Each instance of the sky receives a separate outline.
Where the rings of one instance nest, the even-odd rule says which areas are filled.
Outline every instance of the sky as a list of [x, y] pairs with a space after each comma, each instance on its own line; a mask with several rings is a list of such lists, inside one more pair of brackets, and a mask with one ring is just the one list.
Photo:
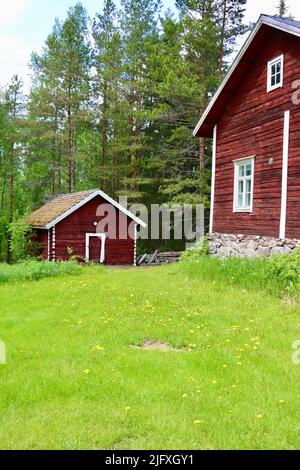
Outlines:
[[[69, 7], [73, 6], [77, 0], [2, 0], [0, 14], [0, 86], [4, 86], [14, 74], [19, 74], [23, 79], [25, 86], [25, 91], [28, 92], [30, 81], [30, 71], [28, 67], [30, 56], [32, 51], [40, 51], [47, 36], [50, 32], [54, 23], [55, 17], [62, 19], [64, 18]], [[272, 14], [276, 14], [276, 6], [279, 0], [248, 0], [247, 4], [246, 21], [256, 21], [261, 13]], [[91, 17], [102, 8], [103, 0], [81, 0]], [[300, 4], [299, 0], [288, 0], [288, 4], [290, 12], [295, 18], [300, 20]], [[175, 0], [163, 0], [164, 9], [170, 8], [174, 9]]]

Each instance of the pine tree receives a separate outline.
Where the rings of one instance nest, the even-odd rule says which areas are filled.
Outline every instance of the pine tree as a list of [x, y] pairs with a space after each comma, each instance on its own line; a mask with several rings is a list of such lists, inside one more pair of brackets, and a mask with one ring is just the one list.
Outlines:
[[[16, 180], [19, 175], [19, 170], [22, 152], [23, 141], [21, 132], [24, 107], [23, 82], [16, 74], [11, 80], [5, 91], [4, 100], [4, 105], [6, 113], [6, 127], [5, 142], [3, 151], [3, 155], [5, 159], [5, 176], [8, 181], [8, 200], [7, 223], [7, 227], [13, 221], [14, 213], [16, 209], [15, 197], [16, 185]], [[9, 231], [7, 231], [7, 261], [11, 262], [12, 259], [10, 247]], [[2, 196], [2, 202], [5, 195], [3, 191]]]
[[291, 14], [288, 14], [288, 7], [285, 0], [280, 0], [278, 5], [277, 8], [277, 12], [279, 12], [275, 15], [281, 18], [295, 19], [294, 18]]
[[237, 38], [248, 30], [248, 26], [244, 25], [243, 22], [247, 0], [216, 0], [214, 7], [215, 13], [214, 15], [218, 30], [218, 34], [219, 38], [218, 42], [219, 50], [219, 77], [221, 78], [223, 74], [227, 69], [226, 59], [231, 56], [234, 50]]
[[[52, 112], [49, 109], [50, 119], [57, 120], [59, 115], [64, 124], [66, 147], [65, 151], [67, 164], [67, 192], [77, 189], [77, 172], [76, 149], [77, 132], [85, 113], [89, 96], [90, 60], [90, 47], [88, 39], [88, 28], [86, 11], [79, 2], [74, 7], [69, 9], [66, 20], [61, 24], [57, 19], [52, 32], [47, 39], [42, 55], [32, 54], [32, 67], [35, 73], [34, 82], [34, 90], [45, 89], [44, 98], [47, 99]], [[47, 102], [43, 101], [43, 107]]]
[[101, 167], [98, 162], [98, 169], [99, 179], [103, 188], [109, 187], [113, 193], [118, 186], [117, 164], [118, 160], [118, 153], [116, 149], [117, 139], [117, 130], [120, 125], [116, 123], [116, 119], [120, 119], [119, 109], [120, 89], [120, 85], [122, 74], [122, 54], [121, 39], [117, 24], [117, 12], [115, 4], [112, 0], [105, 0], [102, 14], [97, 14], [93, 23], [93, 36], [95, 45], [93, 56], [93, 60], [97, 73], [95, 84], [96, 100], [99, 104], [101, 111], [100, 119], [102, 152]]
[[[198, 86], [201, 91], [199, 103], [199, 115], [202, 115], [208, 101], [208, 95], [215, 91], [217, 83], [220, 81], [226, 68], [226, 58], [232, 54], [237, 37], [245, 32], [246, 28], [243, 24], [243, 19], [245, 10], [246, 0], [176, 0], [177, 7], [180, 8], [181, 18], [184, 28], [185, 48], [191, 67], [192, 73], [198, 75]], [[199, 167], [202, 174], [205, 168], [205, 142], [203, 138], [199, 138]]]
[[[145, 124], [151, 113], [147, 106], [152, 95], [152, 91], [149, 87], [148, 72], [149, 74], [149, 66], [148, 59], [155, 46], [158, 41], [158, 14], [161, 4], [161, 0], [121, 0], [121, 25], [123, 33], [122, 38], [124, 46], [124, 98], [126, 103], [127, 125], [127, 170], [128, 184], [130, 176], [135, 178], [137, 183], [140, 172], [141, 157], [144, 146], [145, 128]], [[134, 196], [138, 196], [137, 191]]]

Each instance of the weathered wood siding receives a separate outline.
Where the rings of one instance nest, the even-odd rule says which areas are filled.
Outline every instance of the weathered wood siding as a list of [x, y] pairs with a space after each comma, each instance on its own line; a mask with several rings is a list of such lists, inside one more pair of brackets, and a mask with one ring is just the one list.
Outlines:
[[[300, 39], [279, 31], [274, 30], [271, 37], [259, 51], [250, 69], [237, 88], [218, 124], [214, 216], [214, 231], [223, 233], [263, 235], [279, 237], [281, 197], [282, 165], [284, 112], [291, 110], [287, 216], [286, 237], [300, 237], [300, 106], [292, 105], [292, 82], [300, 78]], [[256, 155], [255, 164], [253, 213], [233, 213], [234, 181], [234, 160]], [[284, 86], [267, 94], [267, 62], [283, 53], [284, 55]]]

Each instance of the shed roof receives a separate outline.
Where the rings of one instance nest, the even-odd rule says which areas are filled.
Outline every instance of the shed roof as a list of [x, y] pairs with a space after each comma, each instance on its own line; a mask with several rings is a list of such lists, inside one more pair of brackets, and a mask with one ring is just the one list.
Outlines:
[[268, 15], [262, 14], [252, 32], [241, 49], [220, 86], [202, 116], [193, 132], [194, 136], [211, 137], [213, 133], [213, 128], [222, 115], [226, 106], [244, 75], [251, 66], [256, 55], [267, 39], [273, 28], [295, 36], [300, 37], [300, 21], [280, 18]]
[[63, 194], [55, 197], [51, 200], [35, 211], [26, 219], [28, 224], [35, 228], [39, 228], [48, 229], [54, 226], [62, 220], [90, 201], [97, 196], [101, 197], [118, 209], [127, 216], [143, 227], [147, 225], [140, 219], [133, 214], [102, 191], [97, 189], [91, 190], [73, 193]]

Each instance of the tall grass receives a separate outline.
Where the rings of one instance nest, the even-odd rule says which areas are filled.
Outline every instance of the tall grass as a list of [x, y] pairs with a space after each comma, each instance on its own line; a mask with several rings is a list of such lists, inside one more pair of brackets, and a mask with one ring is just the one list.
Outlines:
[[253, 259], [245, 258], [231, 257], [223, 259], [215, 257], [204, 256], [195, 252], [184, 255], [179, 268], [183, 270], [190, 276], [209, 279], [213, 282], [225, 282], [232, 285], [236, 285], [251, 290], [263, 289], [274, 295], [296, 295], [299, 290], [300, 268], [300, 250], [295, 250], [292, 254], [282, 255], [277, 255], [270, 257], [262, 257]]
[[83, 269], [80, 265], [70, 262], [57, 262], [55, 263], [46, 261], [42, 262], [30, 260], [11, 265], [4, 263], [0, 263], [0, 283], [7, 283], [28, 280], [33, 281], [48, 277], [53, 277], [63, 275], [73, 275], [81, 273]]

